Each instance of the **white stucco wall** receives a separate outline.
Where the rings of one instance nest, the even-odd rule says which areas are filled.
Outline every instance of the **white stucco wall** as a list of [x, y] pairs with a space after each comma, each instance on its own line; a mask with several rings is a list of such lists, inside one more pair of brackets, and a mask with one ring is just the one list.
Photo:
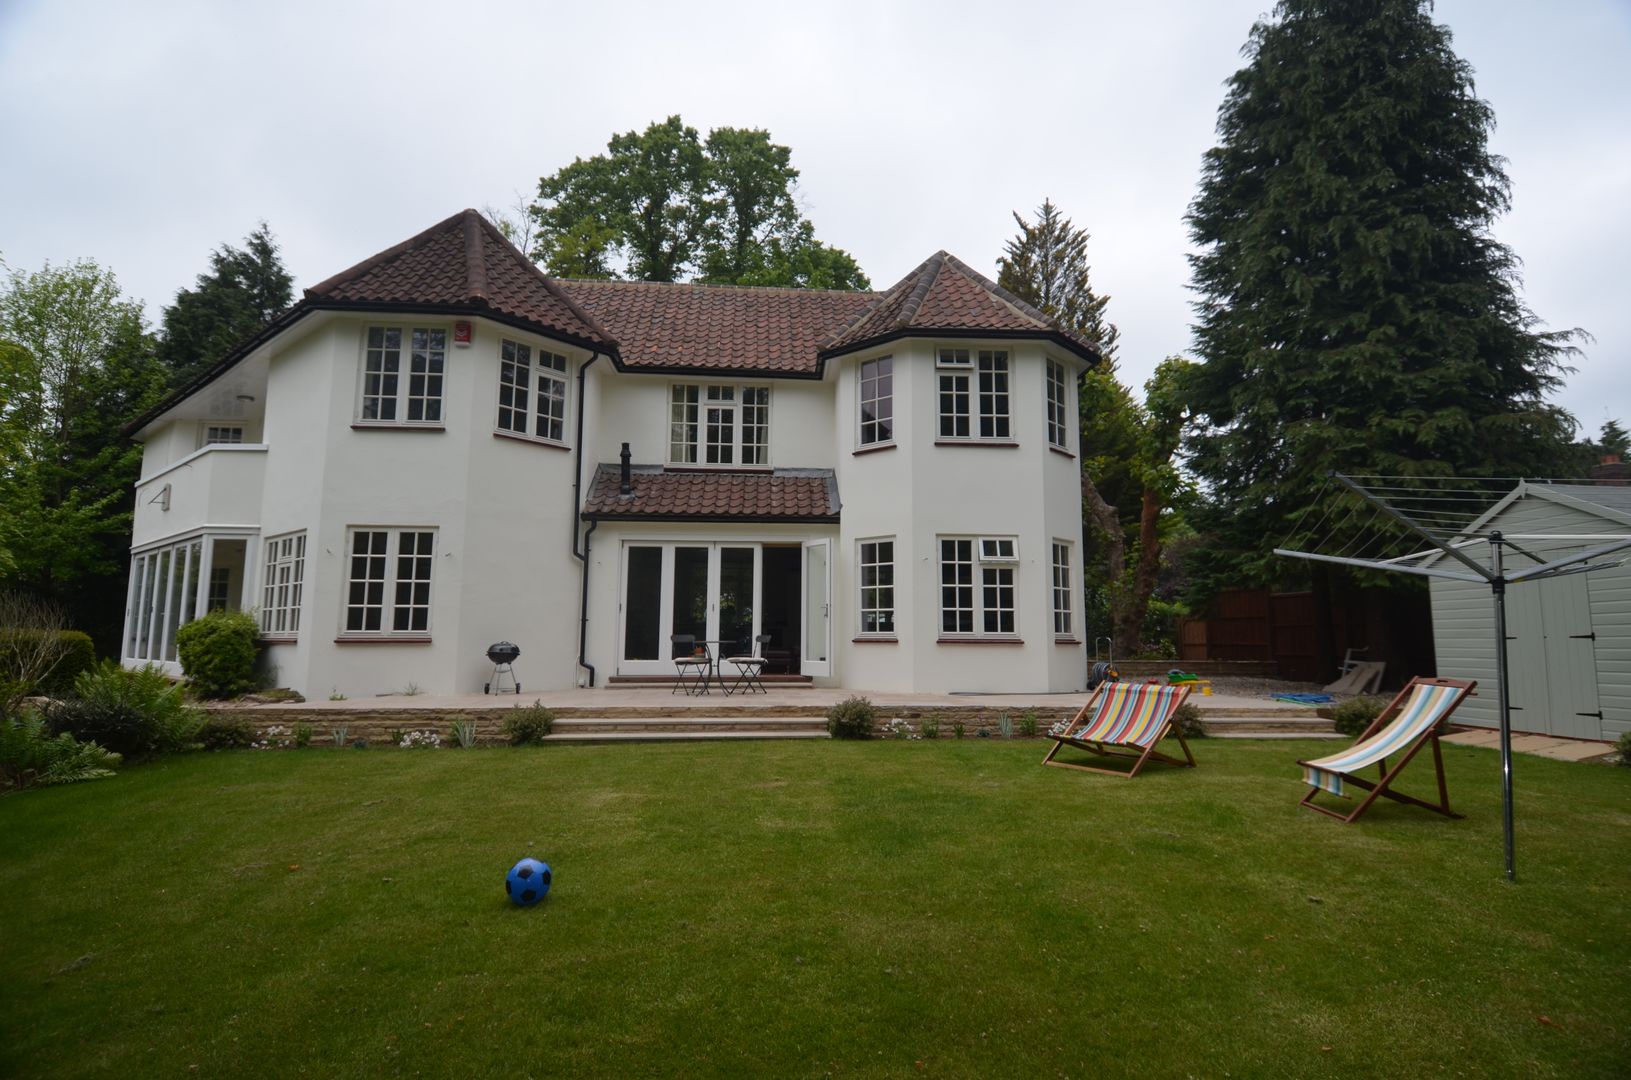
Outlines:
[[[366, 697], [416, 686], [428, 693], [474, 693], [488, 680], [487, 645], [504, 638], [523, 648], [516, 669], [526, 689], [569, 688], [587, 676], [577, 665], [580, 565], [571, 552], [578, 521], [571, 495], [580, 457], [567, 449], [495, 435], [500, 341], [504, 336], [568, 356], [566, 443], [577, 445], [579, 370], [592, 353], [477, 319], [470, 348], [448, 347], [441, 430], [356, 424], [363, 335], [370, 324], [451, 326], [453, 320], [324, 315], [257, 354], [255, 447], [195, 450], [198, 420], [184, 409], [149, 431], [133, 541], [149, 545], [212, 527], [231, 527], [250, 539], [245, 575], [252, 604], [261, 594], [265, 540], [300, 530], [307, 534], [301, 627], [296, 640], [270, 646], [280, 682], [311, 696]], [[1004, 348], [1011, 357], [1012, 446], [937, 445], [937, 379], [933, 340], [914, 340], [830, 362], [824, 379], [690, 378], [617, 372], [604, 357], [592, 363], [584, 380], [583, 484], [628, 441], [636, 464], [662, 464], [668, 453], [669, 388], [675, 381], [771, 386], [770, 463], [775, 468], [835, 468], [842, 505], [841, 525], [604, 524], [595, 532], [591, 557], [587, 655], [601, 684], [619, 669], [624, 544], [630, 540], [791, 544], [822, 537], [832, 540], [832, 674], [828, 681], [863, 690], [1077, 690], [1084, 682], [1084, 649], [1079, 640], [1057, 643], [1051, 628], [1051, 542], [1072, 543], [1073, 603], [1080, 604], [1079, 496], [1075, 457], [1050, 450], [1045, 437], [1042, 344], [960, 341], [959, 346]], [[423, 640], [343, 640], [351, 527], [436, 530], [429, 636]], [[1015, 642], [946, 642], [939, 640], [939, 535], [1017, 537]], [[856, 562], [861, 539], [894, 538], [896, 641], [859, 641]], [[891, 449], [856, 453], [856, 368], [861, 359], [887, 352], [895, 357], [895, 446]], [[164, 482], [172, 486], [169, 512], [143, 505]], [[1052, 354], [1077, 372], [1077, 360]]]

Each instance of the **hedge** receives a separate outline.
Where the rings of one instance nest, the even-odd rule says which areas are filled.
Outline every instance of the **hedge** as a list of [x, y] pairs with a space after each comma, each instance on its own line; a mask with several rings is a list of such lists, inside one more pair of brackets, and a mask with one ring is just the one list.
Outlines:
[[93, 643], [89, 636], [79, 631], [60, 631], [18, 628], [0, 629], [0, 680], [5, 680], [18, 670], [19, 654], [34, 656], [42, 637], [56, 637], [58, 642], [57, 663], [45, 678], [29, 688], [29, 692], [53, 696], [63, 694], [70, 690], [79, 674], [93, 667], [96, 659]]

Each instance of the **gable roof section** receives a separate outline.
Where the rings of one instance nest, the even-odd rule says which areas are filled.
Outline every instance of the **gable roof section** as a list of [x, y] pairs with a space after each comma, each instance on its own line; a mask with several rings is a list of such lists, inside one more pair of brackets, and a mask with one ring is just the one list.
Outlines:
[[1060, 329], [1047, 315], [944, 251], [938, 251], [880, 297], [872, 307], [823, 344], [820, 355], [824, 359], [907, 336], [1039, 338], [1050, 339], [1093, 365], [1102, 359], [1097, 345], [1081, 336]]
[[779, 469], [767, 472], [671, 472], [655, 466], [636, 466], [631, 469], [631, 496], [620, 495], [620, 465], [600, 464], [590, 487], [582, 516], [591, 520], [637, 520], [783, 522], [837, 522], [840, 508], [834, 471], [822, 469]]
[[605, 350], [617, 341], [499, 233], [479, 212], [467, 208], [409, 239], [305, 290], [305, 303], [319, 308], [347, 310], [437, 310], [492, 317], [582, 346]]
[[555, 284], [616, 338], [619, 368], [644, 372], [733, 372], [818, 377], [822, 371], [818, 351], [822, 342], [865, 311], [879, 294], [867, 292], [690, 284], [561, 279]]

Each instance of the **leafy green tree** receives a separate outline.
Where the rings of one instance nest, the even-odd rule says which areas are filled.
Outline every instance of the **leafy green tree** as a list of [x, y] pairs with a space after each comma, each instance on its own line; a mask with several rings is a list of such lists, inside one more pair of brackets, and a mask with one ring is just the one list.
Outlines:
[[768, 244], [776, 240], [785, 247], [788, 236], [795, 235], [801, 220], [791, 191], [799, 173], [791, 165], [791, 149], [771, 142], [768, 132], [762, 129], [715, 128], [706, 140], [709, 227], [701, 260], [699, 280], [718, 283], [742, 283], [751, 274], [765, 271]]
[[690, 275], [702, 282], [835, 288], [870, 287], [852, 256], [816, 241], [813, 228], [798, 212], [793, 190], [799, 173], [792, 167], [790, 149], [772, 142], [768, 132], [758, 129], [717, 128], [704, 141], [675, 115], [642, 131], [613, 136], [605, 154], [578, 160], [539, 181], [538, 198], [528, 209], [536, 228], [536, 245], [529, 254], [552, 274], [565, 277], [614, 278], [623, 273], [642, 281], [676, 281]]
[[[1083, 505], [1100, 542], [1103, 561], [1102, 585], [1108, 604], [1114, 655], [1125, 657], [1137, 653], [1143, 645], [1145, 623], [1160, 572], [1165, 539], [1179, 524], [1169, 512], [1188, 484], [1174, 461], [1189, 414], [1183, 387], [1194, 365], [1180, 357], [1167, 357], [1145, 385], [1146, 401], [1140, 405], [1110, 371], [1095, 369], [1084, 374], [1082, 394], [1084, 416], [1090, 407], [1098, 419], [1096, 432], [1083, 427], [1081, 441]], [[1105, 491], [1116, 492], [1117, 503], [1110, 502]]]
[[705, 154], [697, 131], [673, 116], [642, 131], [613, 135], [605, 155], [578, 160], [539, 182], [539, 201], [533, 204], [542, 261], [551, 274], [576, 277], [611, 277], [614, 255], [623, 255], [634, 278], [650, 281], [676, 281], [694, 259], [706, 224]]
[[1518, 259], [1490, 236], [1492, 222], [1509, 204], [1509, 179], [1486, 145], [1494, 114], [1474, 93], [1471, 68], [1452, 51], [1449, 30], [1433, 22], [1426, 0], [1281, 0], [1270, 19], [1255, 25], [1218, 115], [1219, 144], [1205, 155], [1202, 183], [1187, 220], [1199, 253], [1192, 257], [1199, 358], [1184, 389], [1201, 422], [1187, 444], [1191, 465], [1214, 493], [1212, 583], [1268, 582], [1286, 569], [1270, 550], [1303, 515], [1328, 510], [1320, 495], [1329, 471], [1415, 476], [1550, 475], [1568, 455], [1574, 420], [1545, 397], [1559, 386], [1575, 332], [1546, 332], [1519, 299]]
[[281, 263], [276, 242], [264, 220], [246, 239], [243, 249], [225, 245], [210, 254], [210, 271], [197, 277], [194, 289], [183, 289], [163, 312], [159, 357], [170, 371], [171, 386], [184, 387], [221, 360], [234, 347], [254, 335], [288, 309], [293, 301], [293, 279]]
[[729, 284], [843, 290], [870, 290], [870, 280], [853, 257], [843, 250], [825, 245], [814, 238], [812, 225], [807, 221], [800, 221], [790, 237], [772, 236], [765, 244], [761, 263], [745, 271]]
[[110, 650], [117, 640], [122, 613], [134, 484], [139, 470], [140, 450], [122, 435], [121, 424], [156, 402], [165, 390], [165, 377], [143, 323], [140, 304], [123, 299], [113, 274], [88, 261], [31, 273], [12, 270], [0, 295], [0, 349], [7, 386], [0, 412], [0, 438], [10, 450], [0, 461], [0, 546], [11, 558], [0, 584], [62, 604], [74, 624], [92, 635], [101, 650]]
[[1056, 320], [1060, 325], [1098, 343], [1109, 368], [1114, 368], [1119, 329], [1105, 317], [1110, 297], [1097, 295], [1091, 287], [1087, 257], [1088, 231], [1075, 227], [1048, 198], [1044, 200], [1033, 225], [1016, 212], [1012, 213], [1020, 233], [1005, 243], [1005, 254], [998, 259], [999, 284]]

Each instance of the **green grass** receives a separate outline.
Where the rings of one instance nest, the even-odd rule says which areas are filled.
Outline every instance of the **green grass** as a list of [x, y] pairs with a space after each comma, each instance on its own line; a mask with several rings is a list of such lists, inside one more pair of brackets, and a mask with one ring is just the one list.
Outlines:
[[[1038, 767], [1044, 743], [983, 741], [659, 745], [425, 752], [324, 750], [196, 755], [128, 769], [116, 779], [0, 797], [0, 1076], [894, 1075], [1623, 1076], [1631, 1056], [1631, 771], [1519, 758], [1519, 885], [1502, 881], [1497, 755], [1446, 747], [1458, 822], [1390, 803], [1351, 827], [1300, 810], [1294, 759], [1331, 744], [1201, 742], [1199, 770], [1152, 769], [1134, 782]], [[503, 871], [528, 852], [553, 863], [555, 892], [530, 911], [504, 901]], [[1413, 765], [1417, 791], [1432, 775]]]

